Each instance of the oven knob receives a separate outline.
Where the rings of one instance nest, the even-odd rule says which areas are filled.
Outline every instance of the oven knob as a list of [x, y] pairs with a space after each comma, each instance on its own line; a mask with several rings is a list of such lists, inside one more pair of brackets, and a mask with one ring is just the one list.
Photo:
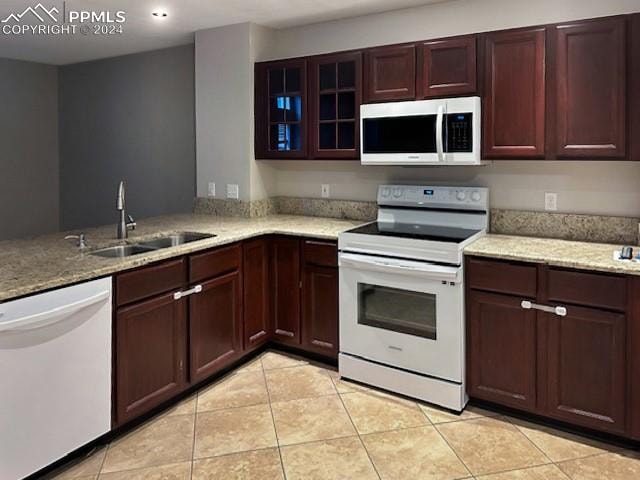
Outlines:
[[393, 190], [393, 194], [394, 198], [400, 198], [402, 195], [402, 189], [398, 188], [397, 188]]
[[458, 191], [456, 194], [456, 199], [459, 201], [464, 201], [466, 198], [466, 192], [464, 191]]
[[390, 194], [390, 189], [388, 188], [383, 188], [381, 192], [381, 196], [384, 198], [388, 198]]
[[476, 191], [473, 191], [471, 195], [471, 197], [472, 201], [477, 202], [481, 200], [481, 196], [480, 192]]

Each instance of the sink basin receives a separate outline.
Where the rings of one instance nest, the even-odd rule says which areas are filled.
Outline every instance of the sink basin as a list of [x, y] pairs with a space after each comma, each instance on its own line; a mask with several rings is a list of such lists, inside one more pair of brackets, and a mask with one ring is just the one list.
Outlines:
[[103, 249], [92, 252], [91, 251], [91, 255], [99, 256], [109, 258], [122, 258], [140, 254], [150, 252], [156, 249], [151, 247], [140, 245], [125, 245], [123, 246], [116, 246]]
[[216, 235], [210, 234], [187, 232], [178, 232], [180, 233], [173, 234], [147, 241], [138, 243], [137, 245], [155, 249], [173, 247], [196, 241], [215, 237]]

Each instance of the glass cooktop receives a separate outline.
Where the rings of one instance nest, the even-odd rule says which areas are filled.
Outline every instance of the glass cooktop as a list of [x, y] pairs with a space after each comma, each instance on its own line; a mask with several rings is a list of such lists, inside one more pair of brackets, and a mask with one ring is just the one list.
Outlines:
[[374, 222], [348, 231], [348, 233], [408, 238], [435, 241], [454, 243], [460, 243], [479, 232], [481, 230], [431, 225]]

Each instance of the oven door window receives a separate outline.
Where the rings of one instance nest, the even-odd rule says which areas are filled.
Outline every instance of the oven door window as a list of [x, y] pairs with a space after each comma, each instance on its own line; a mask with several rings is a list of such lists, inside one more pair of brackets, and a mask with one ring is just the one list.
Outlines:
[[358, 283], [358, 324], [370, 326], [426, 338], [436, 340], [437, 335], [436, 326], [436, 294], [417, 292], [363, 283]]

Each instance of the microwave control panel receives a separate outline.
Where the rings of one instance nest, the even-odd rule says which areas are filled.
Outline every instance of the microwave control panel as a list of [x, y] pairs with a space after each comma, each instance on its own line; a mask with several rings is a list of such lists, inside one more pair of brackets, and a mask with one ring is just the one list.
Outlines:
[[446, 115], [446, 126], [447, 152], [472, 152], [473, 142], [472, 134], [473, 124], [473, 113], [454, 113]]

